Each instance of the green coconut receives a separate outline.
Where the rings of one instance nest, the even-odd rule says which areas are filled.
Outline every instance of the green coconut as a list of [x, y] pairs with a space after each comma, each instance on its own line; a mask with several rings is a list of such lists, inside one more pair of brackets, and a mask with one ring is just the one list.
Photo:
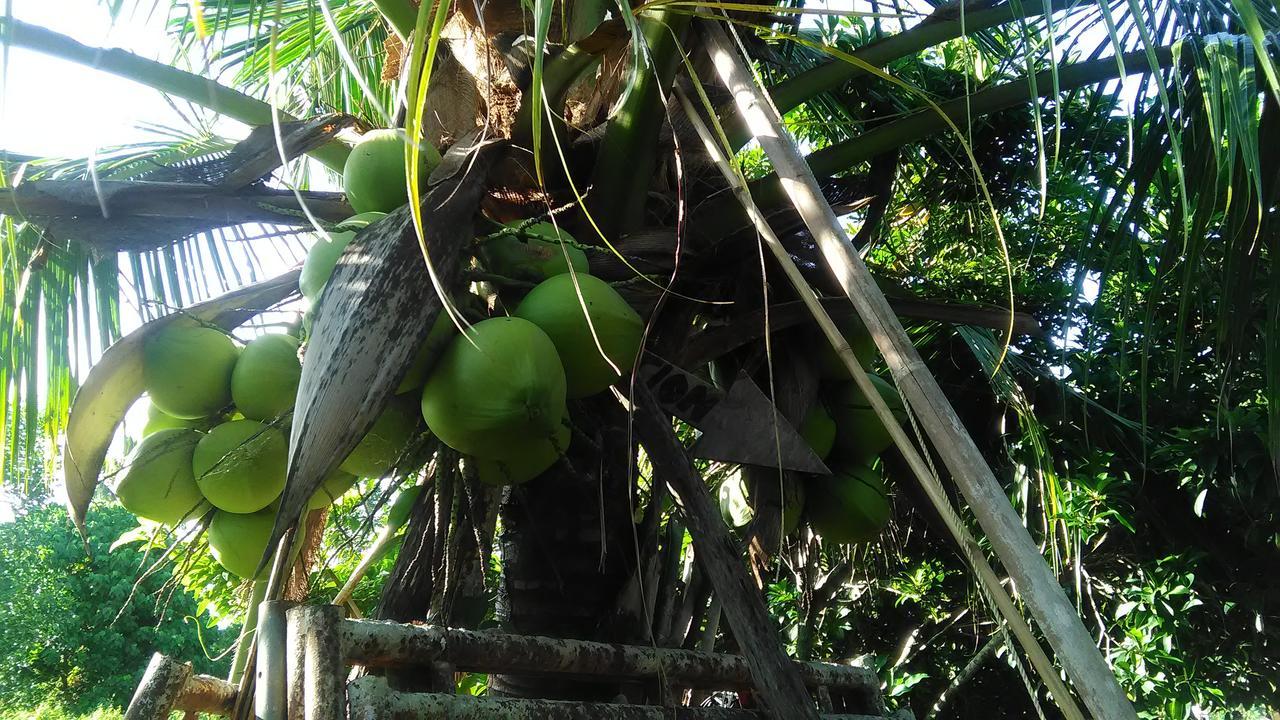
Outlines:
[[324, 237], [319, 238], [312, 246], [305, 259], [299, 277], [299, 290], [310, 303], [316, 302], [332, 274], [342, 253], [355, 236], [357, 231], [385, 217], [385, 213], [377, 212], [369, 212], [359, 214], [341, 222]]
[[252, 513], [268, 506], [279, 497], [285, 486], [288, 444], [284, 435], [279, 429], [254, 420], [244, 419], [223, 423], [213, 428], [196, 446], [193, 458], [193, 469], [201, 492], [216, 508], [234, 513]]
[[789, 534], [799, 527], [806, 502], [805, 483], [789, 472], [780, 477], [777, 468], [747, 467], [743, 472], [745, 496], [753, 510], [753, 514], [758, 517], [764, 508], [781, 508], [782, 530], [784, 535]]
[[436, 362], [452, 340], [457, 334], [457, 328], [452, 318], [442, 310], [437, 316], [428, 335], [418, 349], [405, 376], [396, 389], [396, 394], [401, 394], [422, 388]]
[[169, 429], [191, 429], [204, 430], [211, 426], [213, 422], [212, 418], [182, 419], [171, 416], [161, 410], [149, 401], [145, 401], [147, 405], [147, 419], [141, 433], [144, 438], [158, 431]]
[[[836, 424], [836, 440], [840, 456], [846, 459], [868, 461], [883, 452], [892, 442], [891, 436], [874, 411], [866, 397], [854, 382], [850, 381], [839, 386], [827, 405]], [[897, 392], [891, 385], [873, 374], [870, 379], [900, 424], [906, 421], [905, 409]]]
[[[270, 507], [256, 512], [244, 514], [222, 511], [215, 512], [208, 528], [207, 537], [212, 555], [217, 562], [230, 572], [244, 579], [251, 578], [265, 554], [275, 520], [276, 508]], [[264, 568], [263, 573], [269, 572], [269, 568]]]
[[754, 512], [748, 500], [742, 473], [739, 471], [728, 476], [721, 483], [717, 491], [721, 516], [725, 523], [732, 527], [743, 527], [754, 517]]
[[392, 503], [386, 518], [385, 527], [397, 529], [403, 526], [408, 520], [414, 506], [423, 489], [422, 485], [415, 485], [401, 491]]
[[116, 495], [122, 505], [137, 516], [166, 525], [175, 525], [183, 520], [199, 516], [208, 507], [192, 473], [192, 455], [201, 435], [198, 431], [187, 428], [171, 428], [158, 430], [146, 436], [134, 451], [127, 465], [127, 470], [116, 488]]
[[[844, 363], [820, 329], [813, 328], [809, 333], [808, 344], [817, 360], [820, 377], [824, 379], [837, 380], [849, 379], [850, 375]], [[869, 367], [876, 357], [877, 349], [873, 338], [860, 319], [855, 315], [851, 315], [837, 321], [837, 325], [848, 342], [859, 363], [864, 369]]]
[[815, 402], [807, 413], [800, 427], [800, 433], [819, 458], [825, 460], [830, 454], [834, 446], [837, 430], [835, 421], [825, 407], [822, 402]]
[[245, 346], [235, 366], [232, 377], [232, 397], [236, 407], [246, 418], [269, 421], [293, 410], [302, 365], [298, 358], [299, 340], [289, 335], [281, 334], [267, 334], [254, 339]]
[[313, 494], [308, 503], [308, 510], [315, 510], [326, 507], [334, 503], [354, 486], [358, 479], [355, 475], [345, 472], [340, 469], [334, 469], [326, 478], [319, 489]]
[[143, 350], [143, 365], [144, 385], [152, 404], [168, 415], [180, 419], [197, 419], [215, 414], [231, 402], [231, 376], [239, 353], [231, 339], [219, 330], [176, 320], [146, 339]]
[[[366, 133], [352, 149], [343, 169], [344, 188], [349, 204], [357, 213], [376, 212], [389, 212], [405, 204], [408, 200], [406, 169], [406, 150], [409, 141], [403, 129], [378, 129]], [[418, 155], [420, 184], [425, 189], [428, 174], [442, 161], [439, 152], [428, 143], [420, 143]]]
[[568, 272], [571, 266], [576, 273], [589, 273], [588, 260], [582, 248], [570, 234], [548, 222], [539, 222], [517, 231], [518, 223], [509, 226], [513, 231], [488, 239], [481, 247], [481, 255], [485, 265], [491, 272], [508, 277], [538, 281]]
[[[517, 308], [515, 315], [536, 324], [551, 338], [565, 368], [568, 398], [583, 398], [605, 390], [633, 367], [643, 336], [644, 322], [636, 311], [607, 283], [590, 275], [566, 273], [549, 278], [531, 290]], [[583, 310], [583, 304], [589, 309], [590, 325]]]
[[498, 460], [492, 459], [475, 459], [479, 480], [489, 485], [500, 486], [521, 484], [535, 478], [552, 467], [567, 450], [572, 438], [572, 431], [567, 423], [562, 422], [557, 428], [553, 438], [534, 438], [528, 441], [516, 443], [509, 449], [506, 458]]
[[418, 430], [418, 417], [412, 398], [393, 398], [365, 435], [340, 466], [343, 471], [360, 477], [380, 477], [393, 468]]
[[807, 482], [807, 513], [811, 527], [826, 540], [838, 543], [855, 543], [873, 540], [889, 522], [891, 510], [886, 488], [879, 472], [866, 465], [853, 465], [835, 470], [828, 476], [812, 476]]
[[432, 432], [445, 444], [465, 454], [480, 458], [507, 459], [511, 446], [537, 438], [552, 438], [567, 411], [565, 371], [551, 338], [536, 325], [522, 318], [502, 317], [484, 320], [453, 340], [440, 359], [423, 389], [421, 404], [422, 414]]
[[299, 275], [299, 288], [303, 296], [313, 305], [317, 301], [325, 285], [332, 274], [338, 260], [342, 253], [355, 236], [355, 232], [334, 230], [329, 232], [327, 236], [318, 238], [308, 252]]

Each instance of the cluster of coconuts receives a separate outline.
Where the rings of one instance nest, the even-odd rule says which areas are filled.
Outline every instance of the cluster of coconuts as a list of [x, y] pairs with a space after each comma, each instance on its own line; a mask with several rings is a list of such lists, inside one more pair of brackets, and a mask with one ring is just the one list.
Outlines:
[[[587, 256], [571, 236], [550, 222], [523, 222], [482, 239], [477, 262], [494, 275], [535, 284], [507, 316], [491, 317], [468, 325], [460, 334], [453, 318], [441, 311], [396, 393], [403, 396], [420, 388], [420, 413], [432, 434], [443, 444], [471, 458], [481, 481], [498, 486], [523, 483], [545, 472], [566, 452], [572, 437], [566, 403], [604, 391], [633, 367], [643, 333], [643, 320], [609, 284], [589, 274]], [[354, 149], [344, 171], [345, 190], [353, 209], [361, 214], [348, 223], [367, 222], [407, 201], [404, 161], [411, 149], [403, 130], [380, 130], [367, 133]], [[308, 266], [315, 266], [316, 277], [327, 278], [354, 229], [340, 224], [328, 244], [317, 243], [304, 264], [302, 290], [314, 303], [324, 283], [308, 279]], [[418, 155], [422, 180], [441, 160], [437, 152], [424, 143]]]
[[[177, 318], [144, 341], [144, 382], [150, 404], [142, 439], [134, 451], [115, 490], [120, 503], [138, 517], [170, 527], [212, 511], [207, 537], [212, 556], [227, 570], [243, 578], [252, 576], [264, 552], [285, 483], [289, 449], [288, 430], [301, 373], [300, 340], [289, 334], [265, 334], [241, 346], [220, 328], [202, 325], [188, 318]], [[299, 287], [306, 300], [315, 303], [344, 249], [358, 231], [406, 200], [403, 132], [377, 131], [368, 134], [351, 155], [344, 175], [352, 205], [360, 213], [335, 227], [310, 250], [300, 275]], [[314, 495], [308, 505], [313, 510], [332, 503], [354, 485], [358, 477], [379, 477], [391, 469], [421, 428], [413, 400], [400, 397], [389, 405], [368, 433]], [[440, 161], [434, 148], [426, 147], [427, 163]]]
[[[207, 538], [212, 555], [227, 570], [242, 577], [251, 577], [263, 554], [285, 484], [289, 448], [288, 429], [301, 370], [298, 339], [289, 334], [264, 334], [242, 346], [221, 330], [180, 317], [144, 340], [143, 374], [149, 402], [147, 422], [115, 491], [123, 506], [141, 518], [170, 527], [212, 511]], [[313, 509], [327, 506], [353, 486], [358, 476], [379, 476], [391, 467], [413, 432], [416, 418], [402, 405], [393, 405], [335, 472], [330, 475], [308, 504]]]
[[[878, 457], [892, 445], [891, 435], [824, 336], [817, 334], [810, 340], [822, 383], [816, 400], [801, 423], [800, 434], [831, 470], [830, 475], [779, 474], [775, 468], [748, 468], [737, 482], [726, 482], [720, 493], [723, 516], [732, 524], [731, 504], [739, 491], [753, 509], [764, 504], [782, 507], [782, 531], [787, 535], [807, 521], [812, 530], [828, 541], [847, 544], [866, 542], [875, 539], [889, 522], [891, 507], [881, 469], [874, 466]], [[851, 318], [842, 329], [860, 363], [865, 367], [875, 358], [875, 344], [860, 322]], [[896, 390], [879, 376], [869, 375], [872, 384], [900, 423], [905, 420], [905, 410]]]
[[479, 259], [492, 274], [536, 283], [507, 316], [484, 319], [453, 339], [423, 386], [420, 410], [429, 428], [444, 444], [474, 459], [480, 481], [497, 486], [524, 483], [547, 471], [566, 451], [572, 438], [566, 403], [605, 391], [633, 368], [645, 327], [640, 315], [606, 282], [589, 274], [586, 256], [574, 239], [551, 223], [519, 223], [483, 241]]
[[[479, 260], [491, 273], [536, 283], [509, 315], [478, 321], [460, 334], [448, 314], [440, 314], [386, 411], [311, 500], [311, 508], [323, 507], [347, 492], [359, 477], [379, 477], [391, 470], [421, 431], [421, 419], [442, 443], [472, 458], [482, 481], [502, 486], [528, 481], [547, 470], [567, 450], [571, 435], [566, 402], [604, 391], [632, 368], [643, 334], [643, 320], [609, 284], [589, 274], [586, 256], [573, 239], [550, 223], [521, 223], [483, 240]], [[120, 502], [138, 517], [170, 527], [213, 511], [207, 536], [212, 555], [226, 570], [248, 579], [263, 555], [285, 483], [291, 418], [301, 371], [299, 338], [285, 334], [265, 334], [242, 346], [221, 329], [180, 316], [152, 334], [144, 343], [144, 381], [150, 404], [144, 434], [115, 490]], [[344, 167], [345, 192], [356, 215], [336, 225], [312, 246], [300, 272], [299, 289], [310, 304], [317, 303], [343, 251], [360, 230], [408, 201], [405, 165], [408, 141], [402, 130], [376, 130], [363, 135]], [[425, 142], [418, 153], [422, 179], [441, 161], [438, 152]]]

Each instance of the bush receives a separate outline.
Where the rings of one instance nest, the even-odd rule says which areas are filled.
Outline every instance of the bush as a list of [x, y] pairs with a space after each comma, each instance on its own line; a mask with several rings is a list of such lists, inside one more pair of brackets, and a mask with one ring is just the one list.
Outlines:
[[[207, 660], [197, 635], [196, 600], [172, 584], [168, 566], [146, 578], [127, 602], [136, 579], [158, 555], [145, 556], [136, 544], [109, 549], [118, 536], [136, 526], [136, 519], [119, 505], [99, 503], [88, 513], [89, 554], [62, 507], [50, 504], [29, 504], [12, 523], [0, 525], [0, 708], [34, 707], [36, 714], [12, 717], [61, 718], [56, 712], [90, 713], [101, 707], [125, 707], [154, 651], [192, 662], [197, 672], [222, 675], [226, 668]], [[228, 644], [226, 631], [200, 627], [206, 646], [220, 649]]]
[[104, 708], [99, 708], [85, 714], [77, 714], [56, 703], [45, 702], [33, 709], [25, 710], [0, 710], [0, 720], [122, 720], [124, 714], [119, 710]]

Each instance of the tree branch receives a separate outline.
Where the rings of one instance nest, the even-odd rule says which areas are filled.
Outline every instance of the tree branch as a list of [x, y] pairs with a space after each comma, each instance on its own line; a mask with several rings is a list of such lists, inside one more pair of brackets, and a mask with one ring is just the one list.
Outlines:
[[[90, 67], [138, 82], [159, 91], [205, 107], [225, 116], [252, 126], [272, 125], [273, 121], [272, 105], [210, 79], [115, 48], [100, 48], [85, 45], [67, 36], [11, 18], [0, 18], [0, 35], [9, 46], [25, 48]], [[311, 156], [330, 168], [340, 172], [350, 151], [348, 146], [335, 140], [311, 152]], [[281, 123], [297, 119], [280, 111], [277, 115]]]
[[[962, 125], [966, 120], [1006, 109], [1033, 99], [1033, 87], [1042, 95], [1052, 92], [1055, 87], [1061, 92], [1115, 79], [1120, 75], [1116, 59], [1109, 57], [1096, 60], [1068, 64], [1034, 75], [1035, 83], [1023, 77], [939, 104], [940, 114], [932, 108], [923, 108], [897, 120], [882, 124], [857, 136], [810, 154], [806, 160], [813, 174], [822, 177], [844, 172], [882, 153], [928, 137], [949, 128], [947, 120]], [[704, 233], [712, 237], [721, 237], [742, 225], [737, 221], [742, 212], [734, 195], [726, 194], [703, 205], [694, 219], [691, 234]], [[757, 205], [767, 211], [788, 203], [779, 175], [775, 173], [750, 183], [751, 193]], [[1123, 54], [1122, 58], [1127, 73], [1150, 72], [1147, 54], [1141, 51]], [[1152, 51], [1161, 67], [1173, 64], [1173, 46], [1160, 46]]]

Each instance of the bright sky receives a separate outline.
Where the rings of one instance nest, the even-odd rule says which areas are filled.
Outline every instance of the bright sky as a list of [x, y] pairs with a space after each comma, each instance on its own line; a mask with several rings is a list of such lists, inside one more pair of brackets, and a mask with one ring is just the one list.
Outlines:
[[[84, 157], [90, 155], [96, 148], [151, 139], [152, 135], [136, 127], [141, 121], [182, 128], [186, 123], [161, 94], [124, 79], [28, 50], [9, 49], [0, 110], [0, 148], [21, 154]], [[173, 47], [164, 34], [164, 18], [157, 16], [149, 18], [142, 14], [122, 17], [119, 23], [112, 26], [109, 13], [97, 0], [12, 0], [14, 18], [62, 33], [91, 46], [119, 47], [153, 60], [170, 61]]]

